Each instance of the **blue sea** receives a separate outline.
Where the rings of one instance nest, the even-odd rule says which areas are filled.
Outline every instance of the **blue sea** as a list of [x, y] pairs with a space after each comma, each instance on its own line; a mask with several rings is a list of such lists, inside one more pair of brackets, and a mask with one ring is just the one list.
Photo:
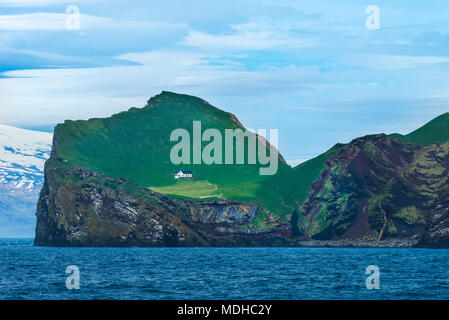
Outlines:
[[[449, 250], [424, 249], [330, 248], [88, 248], [34, 247], [31, 239], [1, 239], [0, 244], [0, 299], [449, 299]], [[79, 268], [79, 289], [69, 290], [66, 286], [66, 267], [73, 264]], [[366, 284], [366, 268], [370, 265], [379, 266], [379, 289], [368, 290]]]

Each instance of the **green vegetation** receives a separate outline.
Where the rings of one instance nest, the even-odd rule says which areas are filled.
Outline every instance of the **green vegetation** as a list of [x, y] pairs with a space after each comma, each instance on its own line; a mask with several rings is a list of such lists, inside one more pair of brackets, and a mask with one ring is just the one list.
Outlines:
[[392, 236], [396, 236], [398, 231], [396, 225], [393, 223], [395, 222], [389, 221], [387, 225], [387, 227], [386, 234]]
[[423, 146], [427, 146], [434, 143], [444, 143], [449, 141], [449, 113], [445, 113], [432, 120], [423, 126], [416, 130], [406, 135], [396, 134], [392, 134], [391, 137], [397, 138], [402, 141], [411, 143]]
[[[180, 128], [187, 130], [193, 140], [192, 121], [201, 121], [202, 131], [211, 128], [218, 129], [224, 137], [224, 129], [244, 129], [235, 116], [214, 107], [200, 98], [168, 92], [163, 92], [149, 100], [147, 106], [140, 109], [134, 108], [105, 119], [92, 119], [85, 121], [68, 121], [56, 127], [55, 132], [58, 138], [58, 155], [68, 160], [68, 164], [86, 168], [96, 172], [100, 172], [114, 178], [126, 178], [142, 186], [149, 187], [173, 196], [197, 197], [209, 194], [209, 190], [205, 190], [201, 184], [190, 190], [185, 186], [178, 186], [172, 174], [180, 169], [192, 171], [196, 180], [207, 181], [218, 188], [215, 194], [222, 194], [225, 199], [246, 200], [258, 200], [256, 193], [262, 180], [267, 177], [259, 174], [260, 164], [208, 165], [173, 165], [170, 160], [170, 150], [177, 142], [170, 142], [170, 135], [173, 130]], [[280, 160], [279, 169], [284, 170], [291, 168]], [[245, 163], [247, 163], [247, 141], [245, 141]]]
[[415, 206], [410, 206], [408, 207], [402, 208], [401, 210], [393, 215], [394, 218], [398, 218], [401, 219], [408, 224], [414, 224], [419, 223], [424, 224], [425, 222], [424, 218], [418, 211]]
[[381, 232], [379, 231], [383, 228], [385, 221], [385, 217], [380, 207], [379, 208], [378, 206], [371, 209], [368, 214], [368, 222], [370, 226], [371, 229], [376, 231], [377, 232]]
[[268, 209], [278, 213], [285, 219], [296, 209], [300, 213], [300, 205], [307, 199], [312, 183], [318, 179], [322, 171], [325, 167], [325, 163], [335, 154], [344, 148], [345, 144], [336, 144], [335, 146], [319, 156], [303, 163], [293, 168], [280, 168], [277, 174], [261, 182], [261, 186], [257, 192], [257, 196], [261, 199]]
[[207, 181], [202, 181], [186, 180], [184, 181], [180, 181], [173, 185], [162, 187], [150, 187], [151, 190], [167, 195], [176, 195], [188, 198], [216, 198], [221, 196], [216, 185], [211, 184]]
[[250, 228], [248, 227], [257, 228], [263, 228], [267, 226], [267, 222], [270, 222], [270, 217], [267, 212], [268, 211], [261, 211], [251, 222], [243, 226], [243, 227]]

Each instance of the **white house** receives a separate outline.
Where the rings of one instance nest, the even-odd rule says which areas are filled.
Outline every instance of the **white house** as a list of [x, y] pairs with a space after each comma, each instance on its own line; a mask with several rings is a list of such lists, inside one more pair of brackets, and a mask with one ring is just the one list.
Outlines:
[[193, 175], [191, 171], [185, 171], [182, 170], [178, 171], [178, 172], [174, 174], [174, 178], [176, 179], [185, 178], [193, 178]]

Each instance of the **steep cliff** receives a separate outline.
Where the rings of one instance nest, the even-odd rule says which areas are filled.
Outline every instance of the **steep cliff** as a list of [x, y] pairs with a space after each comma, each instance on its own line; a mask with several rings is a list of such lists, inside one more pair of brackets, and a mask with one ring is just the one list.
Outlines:
[[253, 229], [246, 228], [247, 223], [258, 215], [263, 209], [260, 204], [237, 201], [215, 200], [187, 200], [171, 199], [125, 179], [114, 179], [99, 173], [92, 172], [84, 168], [73, 168], [63, 159], [50, 158], [45, 165], [45, 183], [40, 195], [36, 213], [37, 221], [35, 245], [68, 246], [188, 246], [237, 245], [273, 245], [264, 237], [257, 237], [262, 234], [271, 237], [278, 231], [288, 231], [289, 228]]
[[134, 245], [160, 246], [167, 245], [209, 245], [202, 235], [189, 227], [187, 216], [182, 213], [170, 199], [140, 187], [124, 179], [113, 179], [97, 173], [93, 173], [86, 169], [67, 166], [62, 160], [51, 159], [46, 163], [45, 172], [45, 181], [37, 207], [37, 223], [35, 241], [35, 245], [79, 246]]
[[[346, 238], [380, 240], [397, 237], [406, 238], [421, 238], [427, 228], [436, 228], [437, 210], [447, 219], [443, 208], [447, 206], [442, 195], [449, 182], [449, 143], [432, 145], [425, 147], [403, 142], [385, 135], [373, 135], [354, 140], [349, 145], [329, 159], [318, 180], [312, 185], [311, 192], [303, 207], [306, 235], [314, 239], [341, 239]], [[428, 237], [432, 238], [432, 232], [428, 233]]]
[[429, 218], [428, 224], [421, 240], [418, 246], [429, 247], [436, 247], [449, 248], [449, 186], [447, 185], [442, 187], [438, 195], [438, 201], [432, 213]]

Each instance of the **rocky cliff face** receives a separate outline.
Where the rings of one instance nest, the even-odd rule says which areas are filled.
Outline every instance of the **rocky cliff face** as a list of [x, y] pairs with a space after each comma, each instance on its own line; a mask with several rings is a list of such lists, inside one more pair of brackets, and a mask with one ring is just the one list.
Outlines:
[[420, 246], [429, 247], [438, 247], [449, 248], [449, 186], [445, 185], [447, 186], [442, 187], [439, 193], [438, 197], [438, 201], [432, 213], [429, 218], [427, 227], [421, 240], [419, 244]]
[[74, 246], [139, 245], [155, 246], [172, 245], [207, 245], [207, 241], [203, 238], [201, 234], [192, 230], [186, 222], [187, 216], [182, 214], [170, 200], [120, 179], [113, 179], [79, 168], [65, 168], [56, 160], [48, 160], [45, 170], [46, 176], [37, 209], [37, 222], [35, 244], [40, 245]]
[[254, 203], [250, 203], [228, 200], [206, 200], [202, 201], [196, 200], [186, 200], [182, 203], [185, 205], [190, 217], [193, 221], [208, 224], [226, 224], [230, 225], [239, 224], [245, 224], [252, 220], [263, 209], [260, 204]]
[[40, 195], [36, 213], [37, 221], [35, 245], [70, 246], [201, 246], [224, 245], [258, 245], [275, 243], [258, 236], [262, 234], [269, 236], [279, 231], [275, 228], [268, 230], [239, 231], [252, 219], [263, 209], [259, 204], [235, 201], [217, 200], [180, 200], [172, 199], [139, 186], [125, 179], [113, 179], [101, 174], [92, 172], [83, 168], [72, 167], [54, 151], [45, 168], [45, 183]]
[[330, 159], [320, 177], [312, 186], [312, 190], [303, 208], [306, 236], [315, 239], [355, 239], [378, 240], [392, 238], [422, 238], [422, 243], [444, 240], [449, 232], [442, 225], [447, 225], [447, 204], [444, 194], [449, 182], [449, 144], [434, 144], [427, 147], [422, 147], [390, 138], [385, 135], [373, 135], [354, 140], [345, 148]]

